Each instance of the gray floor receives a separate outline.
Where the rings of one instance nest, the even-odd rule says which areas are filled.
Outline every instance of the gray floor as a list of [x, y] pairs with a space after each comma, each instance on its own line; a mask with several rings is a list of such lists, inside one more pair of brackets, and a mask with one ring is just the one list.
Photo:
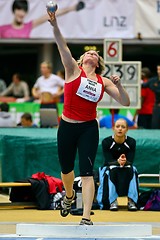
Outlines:
[[[36, 238], [34, 237], [35, 238], [27, 237], [18, 237], [14, 235], [8, 236], [10, 235], [0, 235], [0, 240], [64, 240], [64, 238]], [[129, 237], [125, 238], [124, 237], [122, 238], [86, 238], [84, 239], [91, 240], [126, 240], [124, 239], [133, 240], [154, 240], [152, 239], [158, 240], [158, 239], [160, 240], [160, 236], [154, 236], [150, 237], [145, 237], [141, 238], [143, 237], [137, 238], [139, 237], [133, 238], [127, 238]], [[68, 238], [71, 240], [81, 240], [85, 238], [83, 238]]]

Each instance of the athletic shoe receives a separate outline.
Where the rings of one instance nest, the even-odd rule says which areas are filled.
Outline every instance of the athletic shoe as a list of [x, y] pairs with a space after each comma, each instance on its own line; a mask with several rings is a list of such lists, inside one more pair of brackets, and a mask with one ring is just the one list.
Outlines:
[[116, 199], [115, 201], [111, 203], [110, 208], [111, 211], [117, 211], [118, 209], [118, 204]]
[[76, 11], [82, 10], [85, 6], [85, 3], [82, 1], [78, 2], [78, 3], [76, 7]]
[[137, 208], [134, 202], [132, 200], [128, 202], [128, 210], [131, 211], [137, 211]]
[[82, 219], [79, 225], [93, 225], [93, 222], [91, 220], [85, 219], [82, 218]]
[[60, 213], [62, 217], [66, 217], [70, 212], [71, 210], [71, 206], [75, 199], [75, 190], [73, 190], [73, 194], [72, 198], [67, 198], [65, 195], [62, 201], [61, 202], [61, 206]]

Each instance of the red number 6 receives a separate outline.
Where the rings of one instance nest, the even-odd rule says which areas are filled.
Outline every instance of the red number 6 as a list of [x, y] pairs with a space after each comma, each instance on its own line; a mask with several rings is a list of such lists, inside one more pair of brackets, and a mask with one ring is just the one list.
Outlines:
[[112, 42], [109, 46], [108, 51], [107, 49], [107, 54], [111, 57], [115, 57], [117, 54], [117, 50], [114, 46], [113, 48], [114, 44], [116, 44], [116, 42]]

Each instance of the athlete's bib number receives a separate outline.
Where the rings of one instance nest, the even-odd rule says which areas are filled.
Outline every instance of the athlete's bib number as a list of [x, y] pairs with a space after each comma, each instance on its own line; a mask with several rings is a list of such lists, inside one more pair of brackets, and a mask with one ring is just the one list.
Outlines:
[[82, 77], [81, 78], [81, 82], [76, 94], [81, 97], [87, 100], [94, 102], [98, 102], [99, 98], [100, 98], [102, 86], [101, 84], [92, 80]]

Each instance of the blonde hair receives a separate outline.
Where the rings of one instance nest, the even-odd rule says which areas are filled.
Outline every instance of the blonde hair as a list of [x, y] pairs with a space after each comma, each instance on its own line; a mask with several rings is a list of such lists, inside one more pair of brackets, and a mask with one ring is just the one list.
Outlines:
[[[99, 56], [99, 54], [98, 55], [99, 57], [98, 60], [98, 67], [96, 67], [95, 73], [101, 75], [105, 69], [105, 65], [104, 60], [101, 56]], [[77, 61], [78, 65], [81, 66], [82, 66], [83, 62], [83, 59], [86, 52], [84, 54], [80, 56], [80, 57]], [[98, 52], [99, 51], [94, 51], [97, 52], [98, 53]]]
[[127, 119], [124, 119], [123, 117], [118, 119], [114, 122], [114, 128], [116, 124], [119, 120], [124, 122], [125, 123], [127, 130], [128, 128], [128, 124], [126, 120]]

